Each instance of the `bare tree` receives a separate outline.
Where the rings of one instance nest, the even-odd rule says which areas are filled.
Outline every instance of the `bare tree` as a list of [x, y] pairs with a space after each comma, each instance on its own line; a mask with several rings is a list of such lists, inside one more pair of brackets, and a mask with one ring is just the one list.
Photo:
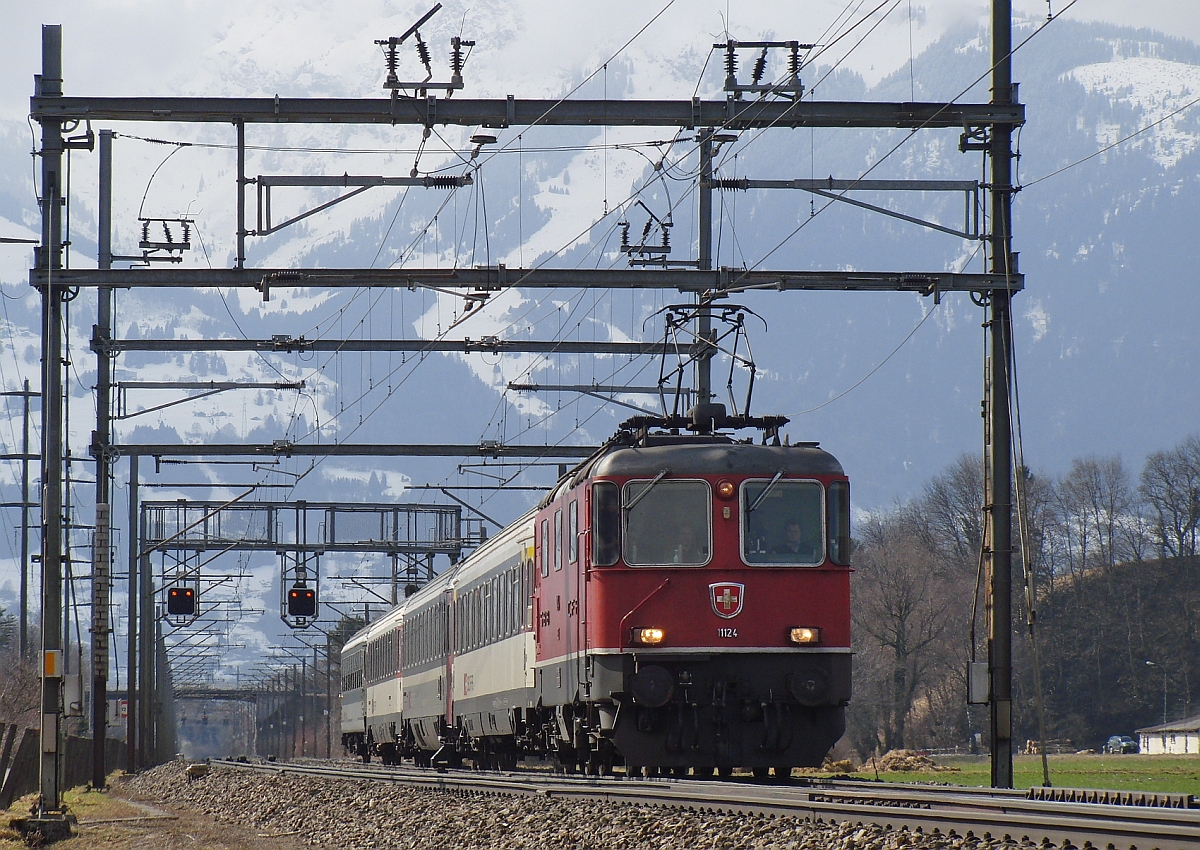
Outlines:
[[1149, 507], [1153, 517], [1154, 537], [1160, 551], [1160, 557], [1187, 557], [1197, 554], [1197, 538], [1200, 525], [1200, 436], [1192, 435], [1173, 449], [1154, 453], [1148, 457], [1141, 476], [1139, 492]]
[[983, 505], [984, 489], [984, 466], [981, 456], [967, 453], [962, 455], [941, 474], [935, 477], [926, 484], [921, 498], [909, 505], [908, 513], [916, 512], [920, 520], [912, 526], [928, 550], [939, 553], [956, 567], [973, 569], [977, 562], [984, 533]]
[[871, 684], [875, 699], [875, 733], [879, 745], [886, 750], [905, 746], [907, 725], [914, 707], [926, 686], [946, 672], [948, 662], [945, 640], [956, 609], [953, 588], [938, 568], [937, 557], [903, 526], [896, 513], [871, 517], [861, 528], [860, 545], [856, 552], [857, 596], [854, 608], [854, 626], [864, 655], [870, 654], [878, 679]]
[[[0, 724], [14, 723], [20, 726], [34, 728], [39, 725], [40, 682], [37, 666], [32, 656], [21, 658], [16, 643], [16, 623], [13, 617], [0, 609], [0, 654], [5, 659], [0, 665]], [[35, 645], [40, 641], [33, 635]]]

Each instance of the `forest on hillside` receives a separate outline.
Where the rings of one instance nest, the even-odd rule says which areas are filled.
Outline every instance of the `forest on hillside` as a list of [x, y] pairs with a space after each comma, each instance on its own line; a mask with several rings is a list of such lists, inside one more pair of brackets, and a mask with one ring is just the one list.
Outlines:
[[[1116, 457], [1076, 458], [1061, 478], [1025, 472], [1014, 512], [1014, 741], [1038, 739], [1030, 610], [1040, 659], [1047, 740], [1069, 748], [1096, 748], [1109, 736], [1196, 714], [1195, 688], [1200, 676], [1200, 559], [1196, 550], [1200, 519], [1200, 436], [1191, 436], [1173, 448], [1152, 453], [1137, 473]], [[856, 669], [847, 735], [859, 755], [893, 749], [988, 745], [987, 706], [966, 706], [966, 662], [987, 659], [987, 589], [982, 458], [966, 454], [927, 483], [918, 497], [860, 520], [855, 531], [853, 615]]]

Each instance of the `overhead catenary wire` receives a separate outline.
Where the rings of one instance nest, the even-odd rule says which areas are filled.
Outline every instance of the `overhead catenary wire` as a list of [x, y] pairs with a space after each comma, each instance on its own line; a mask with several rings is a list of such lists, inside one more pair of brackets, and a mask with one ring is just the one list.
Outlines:
[[1032, 33], [1010, 50], [1006, 56], [996, 60], [984, 73], [980, 75], [925, 121], [915, 127], [902, 139], [871, 165], [845, 189], [840, 191], [836, 198], [831, 198], [781, 240], [754, 263], [746, 268], [742, 275], [732, 281], [733, 286], [739, 282], [751, 271], [755, 270], [778, 251], [798, 233], [811, 223], [816, 216], [828, 209], [848, 193], [857, 184], [866, 178], [903, 147], [922, 129], [939, 114], [957, 101], [990, 75], [1000, 62], [1005, 61], [1026, 45], [1052, 23], [1072, 8], [1080, 0], [1072, 0], [1062, 10], [1042, 24]]
[[[664, 6], [664, 12], [665, 10], [666, 6], [665, 8]], [[653, 19], [652, 22], [649, 23], [653, 23]], [[670, 6], [670, 4], [667, 5]], [[661, 15], [661, 12], [660, 13]], [[644, 28], [643, 29], [644, 31]]]
[[1078, 160], [1074, 161], [1043, 176], [1021, 184], [1018, 189], [1024, 190], [1051, 179], [1067, 171], [1079, 166], [1120, 146], [1157, 127], [1200, 103], [1200, 97], [1197, 97], [1180, 107], [1156, 120]]

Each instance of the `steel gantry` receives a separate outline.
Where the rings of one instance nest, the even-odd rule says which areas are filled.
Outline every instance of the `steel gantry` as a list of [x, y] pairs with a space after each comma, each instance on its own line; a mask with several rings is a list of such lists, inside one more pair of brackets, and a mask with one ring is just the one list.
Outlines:
[[[387, 98], [76, 97], [63, 92], [61, 27], [44, 26], [42, 73], [36, 77], [30, 115], [41, 126], [41, 236], [29, 282], [41, 293], [44, 335], [42, 360], [43, 648], [47, 666], [61, 653], [64, 452], [62, 302], [82, 287], [96, 287], [101, 295], [93, 344], [99, 369], [96, 433], [91, 449], [97, 464], [97, 504], [108, 505], [111, 464], [121, 453], [130, 457], [130, 529], [137, 527], [137, 457], [240, 455], [427, 454], [556, 458], [577, 457], [585, 450], [503, 446], [318, 446], [280, 441], [264, 446], [116, 445], [112, 439], [111, 368], [116, 353], [134, 350], [313, 350], [332, 343], [285, 336], [268, 340], [118, 340], [111, 331], [111, 295], [116, 289], [209, 287], [258, 290], [266, 300], [279, 288], [391, 287], [448, 289], [480, 301], [506, 289], [560, 287], [676, 291], [694, 294], [698, 303], [693, 356], [697, 405], [711, 401], [712, 306], [716, 300], [748, 290], [915, 292], [935, 297], [948, 292], [970, 292], [989, 306], [992, 347], [988, 420], [990, 565], [993, 580], [991, 656], [993, 784], [1011, 785], [1011, 661], [1007, 635], [1011, 471], [1007, 411], [1010, 298], [1025, 285], [1011, 248], [1011, 132], [1025, 120], [1011, 80], [1011, 2], [993, 0], [993, 88], [989, 103], [822, 102], [802, 99], [798, 86], [754, 88], [727, 79], [725, 99], [619, 100], [437, 97], [418, 87], [410, 97], [396, 84]], [[245, 191], [256, 181], [244, 172], [247, 124], [507, 127], [671, 127], [695, 130], [699, 160], [697, 258], [670, 267], [603, 270], [492, 267], [473, 269], [270, 269], [246, 267], [247, 216]], [[990, 247], [991, 267], [983, 274], [957, 274], [936, 270], [853, 272], [713, 268], [713, 151], [724, 133], [802, 128], [952, 129], [963, 132], [962, 150], [981, 150], [992, 162], [990, 233], [979, 234]], [[96, 270], [66, 269], [63, 262], [64, 150], [84, 143], [66, 135], [68, 127], [129, 121], [232, 124], [236, 138], [236, 255], [233, 269], [113, 269], [111, 241], [111, 130], [100, 130], [99, 258]], [[333, 350], [582, 352], [578, 344], [495, 338], [477, 341], [365, 340], [360, 349], [335, 341]], [[43, 679], [41, 813], [60, 811], [56, 774], [60, 681], [48, 673]], [[148, 611], [136, 612], [141, 554], [130, 544], [131, 634], [155, 631]], [[634, 354], [659, 353], [663, 345], [598, 343], [586, 350]], [[102, 740], [96, 749], [95, 784], [103, 785]], [[97, 651], [107, 636], [103, 620], [94, 623]], [[384, 178], [358, 177], [354, 186], [386, 185]], [[97, 561], [95, 589], [106, 592], [102, 562]], [[103, 664], [96, 664], [95, 689], [104, 694]], [[103, 718], [99, 709], [93, 718], [96, 738], [103, 738]], [[839, 182], [836, 188], [796, 187], [844, 194], [851, 186]], [[261, 176], [260, 189], [290, 182]], [[462, 84], [428, 85], [449, 92]], [[262, 231], [277, 229], [266, 219]]]

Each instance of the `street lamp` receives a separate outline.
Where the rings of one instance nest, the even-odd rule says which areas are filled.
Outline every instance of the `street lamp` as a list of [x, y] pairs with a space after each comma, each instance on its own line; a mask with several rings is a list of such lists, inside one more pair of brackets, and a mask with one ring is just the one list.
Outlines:
[[1148, 660], [1144, 662], [1147, 666], [1158, 667], [1162, 670], [1163, 676], [1163, 724], [1168, 723], [1167, 708], [1167, 670], [1165, 665], [1160, 665]]

